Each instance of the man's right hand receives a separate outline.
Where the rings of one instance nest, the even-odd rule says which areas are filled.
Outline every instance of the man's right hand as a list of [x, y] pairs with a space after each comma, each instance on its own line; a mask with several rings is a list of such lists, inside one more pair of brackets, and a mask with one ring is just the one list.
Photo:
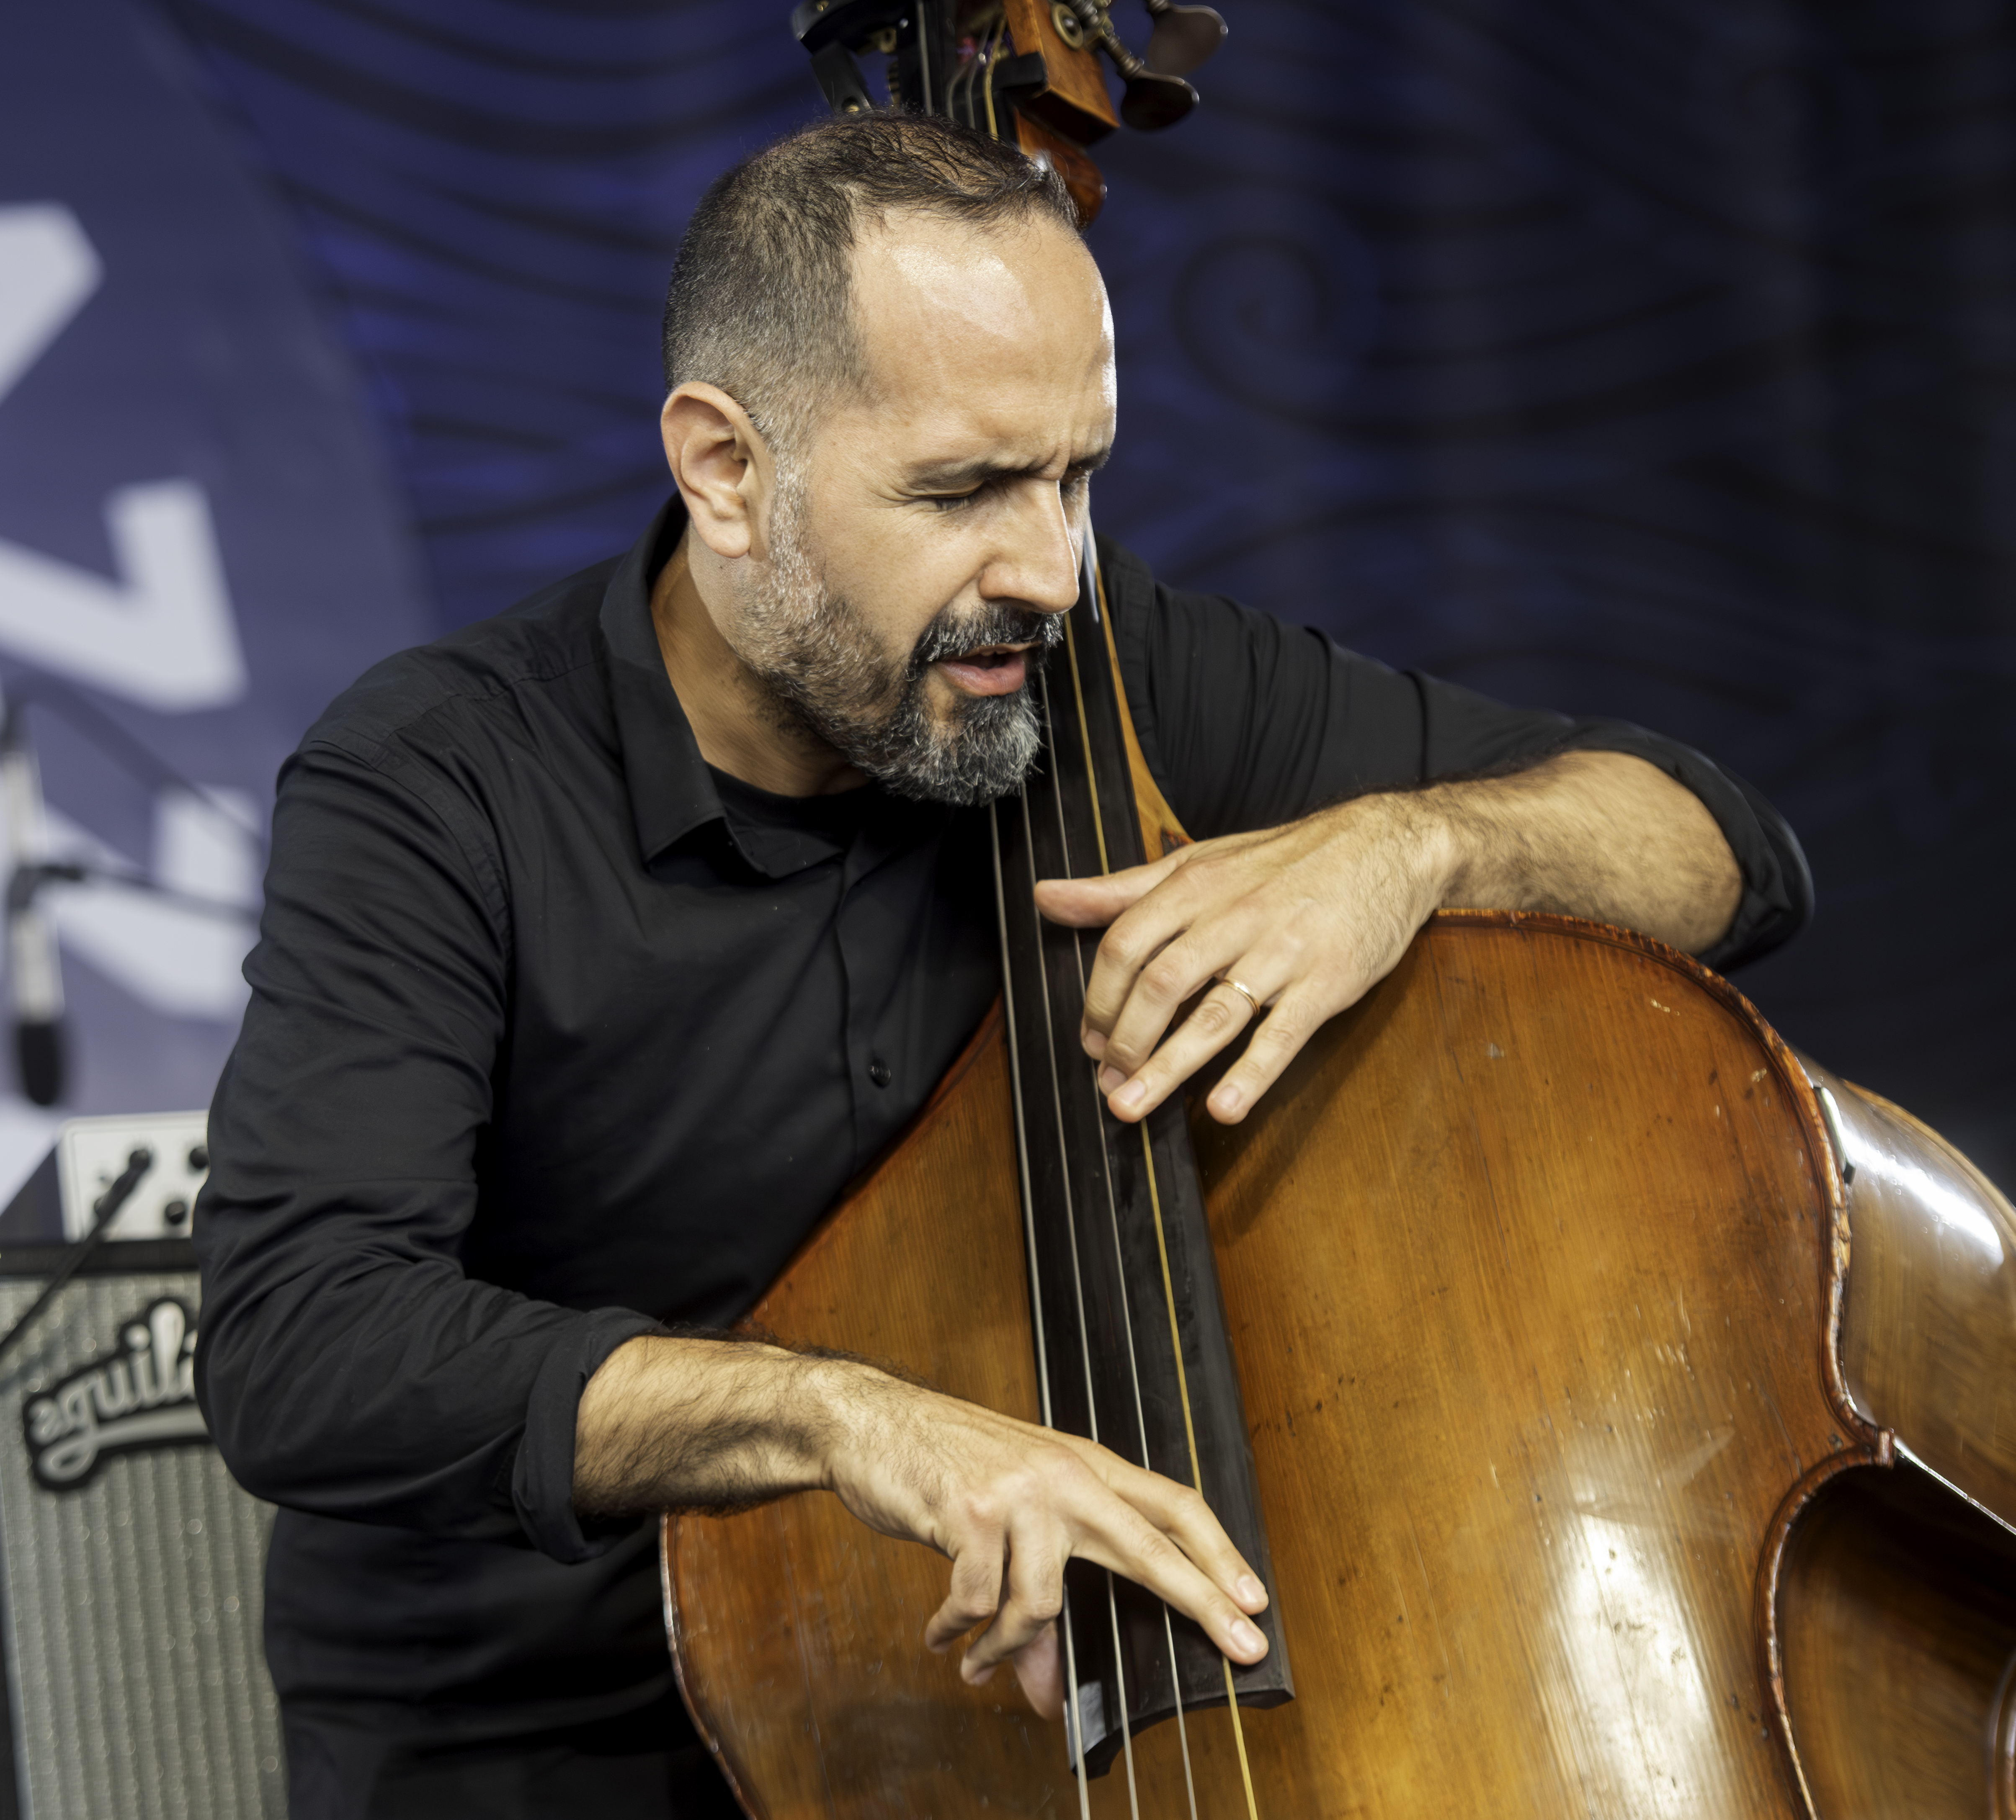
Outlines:
[[926, 1645], [941, 1653], [976, 1624], [986, 1624], [961, 1661], [962, 1678], [977, 1685], [1007, 1659], [1038, 1711], [1060, 1717], [1064, 1694], [1055, 1631], [1067, 1559], [1085, 1558], [1139, 1583], [1198, 1623], [1232, 1660], [1250, 1664], [1265, 1654], [1265, 1640], [1247, 1617], [1266, 1606], [1265, 1592], [1197, 1493], [1080, 1438], [1031, 1425], [897, 1379], [855, 1360], [800, 1354], [751, 1342], [641, 1337], [614, 1352], [585, 1387], [578, 1415], [574, 1502], [582, 1510], [614, 1515], [661, 1508], [736, 1506], [807, 1488], [832, 1490], [856, 1517], [880, 1533], [934, 1546], [953, 1563], [949, 1595], [924, 1628]]

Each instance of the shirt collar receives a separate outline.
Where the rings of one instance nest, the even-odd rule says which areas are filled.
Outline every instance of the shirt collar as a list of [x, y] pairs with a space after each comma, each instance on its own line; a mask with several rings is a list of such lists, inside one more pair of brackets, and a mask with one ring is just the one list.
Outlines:
[[682, 500], [675, 494], [620, 562], [605, 588], [599, 622], [607, 649], [612, 704], [640, 854], [646, 865], [703, 825], [719, 822], [743, 858], [760, 872], [778, 879], [852, 850], [850, 873], [859, 872], [941, 830], [952, 813], [943, 805], [904, 802], [869, 784], [855, 816], [807, 817], [798, 826], [778, 811], [785, 801], [740, 786], [748, 803], [725, 802], [668, 676], [650, 611], [650, 592], [657, 576], [674, 551], [687, 522]]
[[722, 804], [667, 673], [650, 613], [650, 595], [655, 577], [675, 549], [687, 522], [682, 502], [675, 493], [621, 561], [606, 587], [599, 620], [608, 653], [612, 705], [641, 857], [647, 865], [670, 845], [705, 822], [723, 818]]

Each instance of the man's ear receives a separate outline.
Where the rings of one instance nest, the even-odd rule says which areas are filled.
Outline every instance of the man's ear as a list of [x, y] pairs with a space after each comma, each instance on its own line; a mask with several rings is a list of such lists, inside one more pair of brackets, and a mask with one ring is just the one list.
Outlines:
[[702, 383], [688, 383], [671, 392], [661, 412], [661, 436], [668, 466], [686, 505], [694, 532], [715, 556], [727, 559], [759, 554], [774, 469], [766, 443], [742, 407], [721, 388]]

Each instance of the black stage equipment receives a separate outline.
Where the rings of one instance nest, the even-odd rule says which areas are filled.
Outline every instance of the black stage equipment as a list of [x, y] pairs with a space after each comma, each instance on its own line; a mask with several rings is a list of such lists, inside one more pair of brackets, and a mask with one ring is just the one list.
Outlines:
[[261, 1647], [262, 1564], [272, 1511], [232, 1483], [193, 1401], [193, 1358], [201, 1295], [188, 1232], [196, 1196], [208, 1167], [203, 1114], [68, 1120], [52, 1153], [0, 1217], [0, 1549], [5, 1562], [0, 1613], [11, 1725], [0, 1731], [0, 1820], [282, 1820], [286, 1806], [277, 1707]]

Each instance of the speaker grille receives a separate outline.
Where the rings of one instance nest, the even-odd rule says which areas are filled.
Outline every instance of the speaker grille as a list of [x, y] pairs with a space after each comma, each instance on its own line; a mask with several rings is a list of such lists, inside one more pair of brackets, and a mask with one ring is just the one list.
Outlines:
[[[200, 1303], [196, 1273], [173, 1271], [80, 1276], [43, 1315], [0, 1373], [0, 1539], [4, 1539], [6, 1643], [22, 1811], [35, 1820], [283, 1820], [286, 1807], [277, 1705], [261, 1648], [262, 1566], [272, 1512], [233, 1484], [187, 1397], [183, 1326]], [[13, 1324], [41, 1289], [38, 1278], [0, 1279], [0, 1333]]]

